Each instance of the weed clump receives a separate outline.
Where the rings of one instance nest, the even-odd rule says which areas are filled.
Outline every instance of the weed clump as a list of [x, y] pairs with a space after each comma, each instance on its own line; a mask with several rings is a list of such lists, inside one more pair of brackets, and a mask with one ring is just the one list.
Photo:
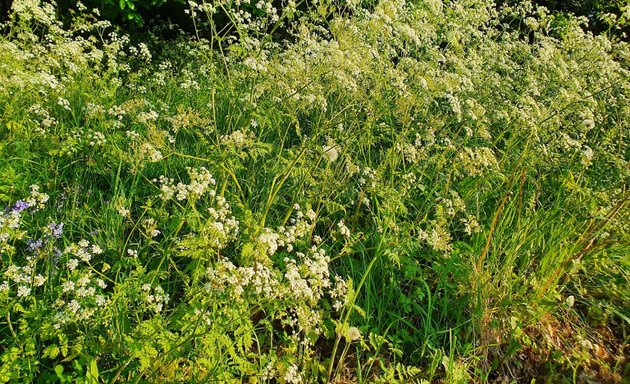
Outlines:
[[[199, 381], [267, 383], [370, 382], [376, 383], [518, 381], [547, 376], [552, 382], [591, 381], [622, 382], [627, 367], [628, 204], [630, 96], [628, 44], [611, 32], [596, 35], [584, 30], [584, 18], [567, 16], [562, 23], [545, 8], [526, 3], [501, 6], [487, 0], [425, 1], [384, 0], [367, 4], [333, 1], [282, 4], [238, 2], [190, 3], [192, 21], [209, 23], [209, 34], [165, 39], [153, 34], [128, 36], [87, 7], [64, 25], [57, 20], [55, 3], [15, 0], [13, 15], [0, 39], [0, 365], [0, 382]], [[218, 8], [230, 21], [230, 33], [211, 27]], [[272, 35], [281, 23], [287, 32], [284, 42]]]

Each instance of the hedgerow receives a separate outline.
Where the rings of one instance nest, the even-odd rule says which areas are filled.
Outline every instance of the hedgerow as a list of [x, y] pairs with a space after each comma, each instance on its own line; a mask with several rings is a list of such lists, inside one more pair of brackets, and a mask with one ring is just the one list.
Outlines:
[[[132, 37], [102, 18], [98, 9], [78, 4], [70, 23], [58, 21], [56, 3], [17, 0], [0, 45], [0, 382], [244, 382], [255, 383], [378, 382], [519, 382], [544, 377], [553, 382], [622, 381], [627, 373], [629, 217], [628, 213], [630, 82], [628, 44], [613, 30], [626, 27], [627, 16], [610, 19], [610, 31], [596, 35], [585, 29], [586, 18], [554, 14], [529, 2], [500, 6], [489, 0], [425, 1], [384, 0], [368, 4], [350, 1], [318, 1], [307, 4], [230, 2], [188, 3], [192, 25], [208, 23], [206, 31], [165, 40], [158, 31]], [[217, 13], [228, 18], [229, 32], [213, 24]]]

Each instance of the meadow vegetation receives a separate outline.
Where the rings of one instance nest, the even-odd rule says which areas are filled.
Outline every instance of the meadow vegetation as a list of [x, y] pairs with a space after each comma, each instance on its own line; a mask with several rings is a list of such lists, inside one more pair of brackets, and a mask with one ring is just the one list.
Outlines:
[[188, 4], [192, 36], [164, 23], [142, 34], [128, 34], [101, 16], [99, 10], [77, 3], [62, 22], [53, 1], [15, 0], [10, 20], [1, 26], [0, 47], [0, 382], [105, 382], [340, 383], [595, 382], [620, 383], [630, 376], [628, 336], [630, 321], [630, 211], [629, 206], [630, 48], [619, 33], [630, 20], [630, 5], [621, 5], [622, 15], [602, 15], [609, 29], [597, 35], [586, 30], [586, 18], [552, 12], [528, 2], [497, 4], [490, 0], [314, 0], [307, 3], [221, 0]]

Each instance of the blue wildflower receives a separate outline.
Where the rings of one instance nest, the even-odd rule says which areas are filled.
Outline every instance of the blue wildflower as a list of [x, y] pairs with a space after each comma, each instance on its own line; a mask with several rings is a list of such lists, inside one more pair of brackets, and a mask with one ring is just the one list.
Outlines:
[[42, 239], [32, 240], [34, 239], [28, 239], [27, 242], [28, 248], [30, 252], [34, 252], [42, 247], [43, 243]]
[[60, 238], [63, 232], [63, 229], [64, 223], [62, 222], [58, 224], [57, 224], [53, 222], [48, 226], [52, 231], [52, 236], [57, 239]]
[[11, 209], [12, 213], [13, 212], [19, 213], [28, 208], [29, 208], [30, 204], [27, 202], [22, 200], [18, 200], [15, 204]]

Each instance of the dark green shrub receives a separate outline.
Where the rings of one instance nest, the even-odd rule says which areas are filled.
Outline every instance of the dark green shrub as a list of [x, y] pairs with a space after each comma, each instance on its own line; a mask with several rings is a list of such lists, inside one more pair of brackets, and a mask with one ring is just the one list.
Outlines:
[[624, 3], [628, 2], [624, 0], [545, 0], [536, 1], [536, 2], [552, 10], [563, 11], [585, 16], [594, 15], [606, 12], [615, 12], [620, 10]]
[[[82, 2], [88, 9], [98, 8], [101, 13], [102, 17], [110, 21], [115, 25], [128, 26], [142, 26], [147, 19], [160, 15], [167, 16], [182, 15], [186, 2], [183, 0], [86, 0]], [[58, 0], [60, 12], [66, 12], [66, 14], [59, 15], [63, 18], [68, 17], [67, 13], [72, 9], [78, 9], [76, 1], [70, 0]]]
[[5, 22], [8, 18], [9, 12], [11, 8], [12, 2], [12, 0], [0, 0], [0, 22]]

